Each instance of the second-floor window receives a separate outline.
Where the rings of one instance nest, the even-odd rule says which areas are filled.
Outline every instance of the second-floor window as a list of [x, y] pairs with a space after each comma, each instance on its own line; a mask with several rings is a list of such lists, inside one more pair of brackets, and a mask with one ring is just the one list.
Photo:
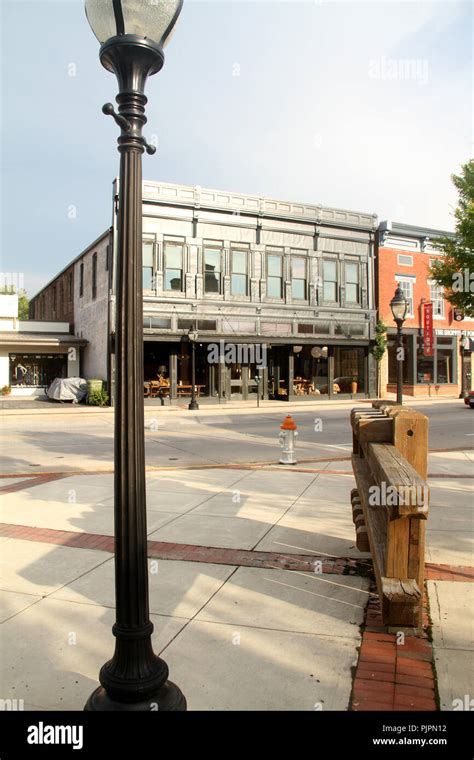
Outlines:
[[248, 255], [246, 251], [232, 250], [231, 253], [231, 294], [235, 296], [248, 296]]
[[283, 295], [283, 258], [281, 255], [271, 254], [267, 254], [267, 296], [271, 298], [276, 298], [281, 299]]
[[205, 245], [203, 250], [204, 264], [204, 287], [205, 293], [222, 294], [222, 251], [221, 247]]
[[164, 289], [167, 291], [175, 291], [182, 292], [183, 288], [183, 261], [184, 247], [182, 243], [165, 241], [164, 246]]
[[413, 317], [414, 313], [413, 308], [413, 294], [414, 278], [404, 277], [396, 276], [396, 281], [400, 286], [402, 290], [408, 305], [406, 315], [408, 317]]
[[359, 266], [357, 263], [347, 262], [345, 264], [345, 299], [347, 303], [356, 304], [360, 303], [359, 292]]
[[444, 292], [443, 287], [432, 281], [429, 282], [430, 288], [430, 299], [432, 303], [433, 307], [433, 317], [443, 318], [445, 314], [444, 309]]
[[142, 263], [143, 271], [143, 290], [153, 290], [154, 286], [154, 245], [152, 241], [143, 241], [143, 259]]
[[97, 253], [94, 253], [92, 259], [92, 299], [95, 299], [97, 295]]
[[323, 300], [327, 302], [338, 302], [338, 291], [337, 268], [337, 262], [332, 260], [325, 260], [323, 264]]
[[80, 266], [79, 288], [79, 296], [82, 297], [84, 293], [84, 263], [81, 263]]
[[299, 256], [291, 256], [291, 272], [292, 294], [292, 299], [305, 300], [306, 298], [306, 258]]

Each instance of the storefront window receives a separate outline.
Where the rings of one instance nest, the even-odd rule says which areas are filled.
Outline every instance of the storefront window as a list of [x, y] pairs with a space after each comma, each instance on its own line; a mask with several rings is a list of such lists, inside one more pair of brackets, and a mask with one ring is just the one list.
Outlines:
[[336, 347], [334, 350], [334, 393], [345, 393], [364, 392], [365, 386], [365, 374], [364, 349], [352, 347], [348, 348]]
[[434, 356], [424, 356], [422, 345], [420, 350], [420, 344], [419, 346], [419, 351], [417, 357], [417, 370], [416, 379], [418, 384], [431, 384], [435, 382], [434, 377]]
[[437, 349], [437, 383], [440, 384], [453, 382], [453, 362], [452, 351], [449, 349]]
[[434, 348], [434, 356], [423, 356], [423, 338], [418, 336], [417, 343], [417, 368], [416, 377], [417, 383], [446, 384], [454, 382], [455, 355], [455, 338], [451, 337], [438, 337], [437, 335]]
[[311, 346], [307, 345], [300, 347], [298, 346], [293, 349], [294, 353], [294, 372], [293, 391], [296, 396], [319, 396], [328, 394], [328, 346]]
[[[388, 351], [388, 379], [389, 383], [394, 384], [397, 382], [397, 366], [398, 362], [397, 357], [397, 341], [393, 338], [389, 338], [387, 349]], [[404, 351], [404, 357], [402, 363], [402, 380], [404, 384], [411, 383], [409, 370], [411, 349], [411, 336], [405, 336], [402, 337], [402, 344]]]
[[10, 354], [10, 383], [12, 387], [37, 387], [46, 386], [53, 380], [58, 377], [67, 377], [67, 358], [65, 354], [51, 355], [34, 355], [30, 354], [24, 355]]

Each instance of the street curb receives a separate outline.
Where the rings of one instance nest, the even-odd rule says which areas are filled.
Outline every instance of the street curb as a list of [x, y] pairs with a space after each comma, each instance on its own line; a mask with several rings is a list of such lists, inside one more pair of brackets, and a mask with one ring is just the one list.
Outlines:
[[[261, 414], [284, 411], [288, 412], [294, 409], [311, 411], [345, 407], [350, 408], [362, 404], [370, 404], [376, 399], [374, 398], [315, 401], [308, 402], [295, 400], [291, 402], [263, 401], [259, 408], [255, 404], [243, 406], [238, 402], [229, 402], [216, 406], [212, 405], [208, 406], [203, 405], [197, 410], [193, 410], [190, 414], [198, 416], [204, 415], [237, 414]], [[44, 409], [28, 409], [26, 405], [33, 402], [25, 401], [25, 409], [0, 409], [0, 417], [30, 415], [78, 415], [82, 414], [91, 415], [113, 415], [115, 407], [100, 408], [77, 405], [57, 408], [53, 405]], [[430, 405], [442, 403], [460, 404], [460, 399], [452, 397], [418, 397], [414, 400], [410, 397], [403, 402], [405, 406]], [[144, 405], [145, 415], [151, 414], [176, 413], [183, 412], [187, 417], [190, 413], [185, 405], [177, 406], [156, 406]]]

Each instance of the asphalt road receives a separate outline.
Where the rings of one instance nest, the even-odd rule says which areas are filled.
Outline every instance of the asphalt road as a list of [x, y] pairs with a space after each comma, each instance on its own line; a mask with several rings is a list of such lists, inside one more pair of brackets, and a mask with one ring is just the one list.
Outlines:
[[[459, 401], [459, 403], [417, 404], [415, 408], [428, 416], [430, 421], [430, 449], [436, 449], [466, 447], [474, 447], [474, 411]], [[351, 437], [348, 421], [349, 413], [347, 409], [333, 407], [314, 412], [294, 410], [289, 406], [288, 413], [291, 413], [297, 424], [300, 438], [330, 445], [350, 445]], [[240, 432], [263, 437], [278, 434], [279, 426], [284, 418], [284, 411], [272, 414], [268, 413], [264, 415], [253, 414], [227, 415], [223, 418], [206, 416], [204, 412], [196, 421], [199, 425], [206, 425], [213, 428], [236, 430]], [[320, 426], [315, 424], [316, 419], [321, 419], [322, 431], [316, 434], [315, 428]]]
[[[292, 413], [298, 426], [297, 455], [299, 460], [315, 460], [349, 456], [351, 449], [349, 418], [350, 405], [343, 407], [324, 407], [316, 412], [289, 405], [285, 408], [261, 412], [221, 410], [218, 414], [203, 409], [199, 412], [147, 410], [146, 449], [147, 466], [152, 467], [244, 463], [277, 462], [280, 450], [278, 439], [279, 427], [286, 413]], [[110, 470], [113, 466], [113, 414], [88, 415], [79, 413], [72, 414], [22, 414], [3, 417], [0, 432], [1, 465], [3, 474], [81, 470], [85, 471]], [[440, 402], [428, 404], [418, 403], [416, 408], [426, 413], [430, 420], [429, 450], [474, 448], [474, 412], [460, 401]]]

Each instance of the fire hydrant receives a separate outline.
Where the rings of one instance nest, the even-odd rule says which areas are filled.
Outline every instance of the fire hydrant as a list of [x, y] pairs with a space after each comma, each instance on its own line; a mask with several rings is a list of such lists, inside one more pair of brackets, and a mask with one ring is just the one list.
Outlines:
[[279, 461], [283, 464], [296, 464], [297, 462], [295, 455], [295, 439], [298, 434], [297, 430], [297, 426], [291, 415], [287, 415], [280, 427], [279, 439], [282, 449], [282, 453]]

